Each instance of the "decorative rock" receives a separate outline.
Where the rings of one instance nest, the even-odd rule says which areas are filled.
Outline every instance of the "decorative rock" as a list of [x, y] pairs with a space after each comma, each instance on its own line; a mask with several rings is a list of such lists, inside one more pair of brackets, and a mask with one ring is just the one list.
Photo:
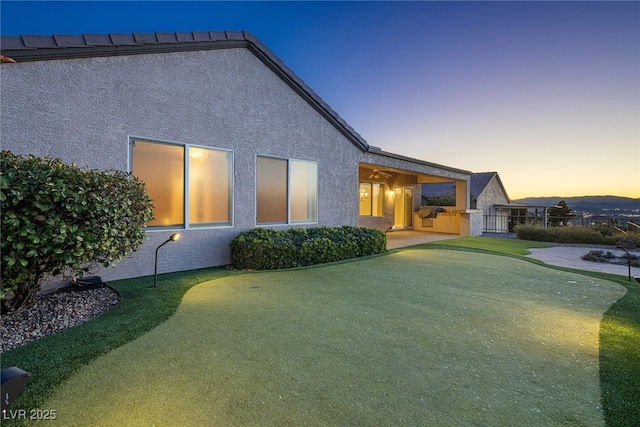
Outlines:
[[30, 307], [24, 307], [12, 312], [3, 315], [0, 322], [1, 353], [9, 350], [90, 320], [103, 314], [119, 302], [119, 294], [109, 287], [101, 287], [101, 288], [79, 292], [69, 291], [62, 291], [38, 295], [34, 305]]

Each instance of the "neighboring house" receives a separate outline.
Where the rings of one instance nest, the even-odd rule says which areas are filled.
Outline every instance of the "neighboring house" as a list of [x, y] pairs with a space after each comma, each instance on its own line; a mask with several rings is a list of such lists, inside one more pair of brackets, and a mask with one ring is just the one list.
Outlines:
[[476, 201], [476, 208], [482, 212], [483, 218], [483, 231], [488, 232], [509, 232], [508, 224], [509, 210], [499, 207], [504, 205], [509, 204], [510, 200], [502, 182], [497, 172], [484, 172], [482, 173], [473, 173], [471, 177], [471, 193]]
[[497, 172], [487, 172], [483, 173], [473, 173], [470, 180], [471, 194], [476, 197], [476, 208], [483, 213], [483, 231], [500, 233], [513, 232], [516, 224], [532, 223], [547, 226], [547, 212], [550, 206], [538, 205], [526, 205], [511, 202], [507, 194], [504, 186]]
[[397, 229], [412, 228], [421, 197], [421, 184], [431, 182], [456, 182], [458, 234], [481, 234], [469, 206], [469, 172], [389, 153], [372, 147], [251, 33], [229, 32], [29, 36], [2, 36], [2, 54], [17, 62], [2, 64], [1, 83], [2, 148], [20, 154], [55, 157], [90, 168], [127, 170], [142, 178], [154, 203], [155, 220], [148, 224], [147, 238], [139, 250], [123, 262], [98, 273], [109, 280], [153, 274], [154, 250], [175, 231], [182, 232], [179, 242], [163, 248], [159, 269], [162, 273], [229, 264], [230, 258], [229, 241], [241, 231], [258, 227], [288, 228], [292, 227], [356, 225]]

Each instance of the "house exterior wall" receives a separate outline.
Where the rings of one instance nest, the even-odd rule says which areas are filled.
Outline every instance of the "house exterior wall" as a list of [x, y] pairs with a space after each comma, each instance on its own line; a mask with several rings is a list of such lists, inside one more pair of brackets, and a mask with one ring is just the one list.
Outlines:
[[[184, 143], [234, 150], [234, 204], [232, 227], [180, 230], [182, 239], [161, 249], [158, 272], [178, 271], [227, 264], [230, 260], [229, 241], [241, 231], [256, 227], [255, 174], [256, 155], [315, 161], [318, 165], [318, 226], [356, 225], [358, 221], [357, 174], [361, 151], [347, 139], [250, 51], [246, 48], [41, 61], [2, 65], [1, 81], [2, 148], [17, 153], [61, 158], [65, 162], [102, 170], [109, 168], [130, 171], [129, 138], [133, 136], [156, 141]], [[112, 279], [153, 274], [155, 248], [167, 239], [175, 230], [149, 230], [145, 241], [138, 251], [114, 267], [97, 271], [103, 278]]]
[[487, 185], [484, 190], [477, 199], [477, 209], [480, 210], [485, 214], [495, 215], [496, 213], [495, 204], [505, 204], [510, 203], [495, 175]]
[[477, 199], [477, 209], [482, 212], [484, 224], [482, 228], [486, 231], [497, 232], [508, 232], [508, 219], [509, 212], [505, 210], [497, 210], [494, 205], [506, 204], [510, 202], [498, 180], [496, 174], [489, 182], [483, 191]]

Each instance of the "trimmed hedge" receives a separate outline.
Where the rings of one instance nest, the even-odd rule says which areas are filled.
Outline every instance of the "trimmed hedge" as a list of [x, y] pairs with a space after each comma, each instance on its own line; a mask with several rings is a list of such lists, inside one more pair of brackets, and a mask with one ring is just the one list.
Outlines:
[[231, 255], [233, 267], [240, 269], [271, 270], [313, 265], [386, 252], [386, 235], [379, 230], [349, 226], [334, 228], [329, 227], [299, 228], [280, 230], [257, 228], [242, 232], [231, 241]]
[[636, 245], [640, 247], [640, 234], [625, 234], [621, 233], [611, 234], [604, 234], [598, 231], [588, 227], [550, 227], [544, 228], [540, 226], [519, 224], [514, 228], [518, 239], [524, 240], [548, 242], [592, 244], [612, 245], [621, 240], [632, 240]]

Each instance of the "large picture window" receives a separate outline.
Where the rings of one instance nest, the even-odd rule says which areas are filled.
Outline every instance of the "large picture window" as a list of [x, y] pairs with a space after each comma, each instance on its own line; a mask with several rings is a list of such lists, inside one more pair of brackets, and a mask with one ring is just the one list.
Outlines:
[[233, 155], [231, 151], [194, 146], [173, 144], [133, 139], [131, 143], [131, 172], [145, 182], [148, 194], [153, 201], [155, 219], [146, 225], [152, 227], [175, 227], [220, 226], [231, 225], [233, 200]]
[[384, 216], [384, 184], [379, 183], [361, 182], [359, 186], [359, 205], [360, 207], [359, 212], [360, 216]]
[[258, 156], [257, 160], [256, 201], [256, 220], [258, 224], [317, 223], [317, 186], [318, 180], [316, 163], [306, 161], [282, 159]]

